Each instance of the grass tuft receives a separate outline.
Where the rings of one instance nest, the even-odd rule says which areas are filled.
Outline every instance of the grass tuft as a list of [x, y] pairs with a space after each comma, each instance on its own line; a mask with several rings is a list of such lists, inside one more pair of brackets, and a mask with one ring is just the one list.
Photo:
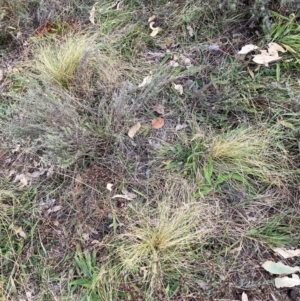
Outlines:
[[87, 55], [93, 46], [93, 39], [85, 35], [73, 35], [67, 37], [65, 41], [53, 43], [53, 41], [44, 43], [37, 48], [35, 57], [36, 63], [35, 69], [44, 77], [44, 79], [57, 85], [62, 88], [69, 89], [74, 83], [79, 65], [84, 56]]
[[152, 297], [154, 293], [158, 288], [163, 291], [169, 281], [182, 278], [189, 279], [196, 270], [193, 264], [195, 257], [195, 251], [194, 247], [202, 242], [209, 230], [208, 225], [202, 226], [205, 219], [204, 206], [198, 203], [183, 204], [177, 207], [166, 201], [162, 201], [157, 208], [152, 208], [148, 205], [143, 208], [135, 208], [131, 205], [132, 217], [128, 219], [128, 226], [124, 232], [118, 236], [117, 243], [117, 257], [120, 262], [119, 268], [121, 274], [126, 279], [130, 276], [136, 279], [139, 278], [144, 287], [148, 292], [146, 297]]

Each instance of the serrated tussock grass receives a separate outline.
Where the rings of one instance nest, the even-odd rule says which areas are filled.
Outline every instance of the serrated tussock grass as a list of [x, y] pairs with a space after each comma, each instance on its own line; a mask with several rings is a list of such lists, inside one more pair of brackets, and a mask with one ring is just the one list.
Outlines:
[[35, 55], [35, 69], [42, 75], [44, 79], [57, 85], [62, 88], [70, 88], [74, 83], [80, 62], [88, 53], [93, 47], [93, 38], [89, 37], [86, 35], [71, 35], [66, 37], [64, 41], [55, 41], [43, 42], [37, 47]]
[[113, 244], [115, 250], [112, 260], [115, 264], [114, 269], [119, 278], [124, 279], [129, 279], [132, 277], [137, 280], [137, 283], [146, 294], [147, 301], [152, 299], [157, 289], [164, 291], [165, 285], [170, 279], [191, 279], [197, 270], [193, 264], [197, 258], [195, 251], [196, 247], [204, 241], [206, 234], [212, 231], [213, 225], [209, 222], [207, 213], [203, 204], [192, 202], [175, 206], [173, 202], [164, 200], [159, 203], [157, 208], [153, 208], [149, 205], [145, 205], [136, 207], [132, 206], [125, 222], [126, 223], [124, 232], [118, 235]]

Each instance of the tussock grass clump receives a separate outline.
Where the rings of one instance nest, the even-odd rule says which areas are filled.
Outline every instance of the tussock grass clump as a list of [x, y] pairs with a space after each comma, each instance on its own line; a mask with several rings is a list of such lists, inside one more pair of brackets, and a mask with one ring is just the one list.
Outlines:
[[36, 63], [35, 67], [38, 72], [40, 72], [44, 79], [49, 81], [57, 85], [62, 88], [70, 88], [74, 83], [80, 62], [93, 46], [93, 39], [85, 35], [72, 35], [66, 37], [65, 41], [59, 42], [51, 41], [44, 43], [37, 48], [35, 58]]
[[250, 127], [251, 128], [243, 128], [234, 130], [218, 135], [211, 140], [209, 150], [209, 154], [212, 159], [217, 170], [223, 173], [237, 173], [245, 176], [249, 175], [253, 176], [262, 181], [267, 182], [281, 184], [281, 178], [285, 176], [288, 165], [287, 160], [287, 154], [278, 140], [278, 136], [279, 132], [275, 129], [271, 129]]
[[193, 265], [197, 259], [195, 251], [198, 245], [202, 243], [206, 235], [211, 228], [204, 212], [204, 206], [198, 203], [189, 203], [176, 206], [172, 205], [170, 201], [162, 201], [157, 208], [152, 208], [148, 205], [140, 208], [131, 207], [131, 214], [127, 218], [125, 232], [119, 235], [116, 241], [116, 253], [119, 263], [117, 269], [124, 279], [128, 279], [132, 276], [147, 294], [146, 295], [149, 300], [153, 297], [155, 290], [165, 292], [166, 284], [176, 280], [183, 279], [188, 282], [198, 270]]

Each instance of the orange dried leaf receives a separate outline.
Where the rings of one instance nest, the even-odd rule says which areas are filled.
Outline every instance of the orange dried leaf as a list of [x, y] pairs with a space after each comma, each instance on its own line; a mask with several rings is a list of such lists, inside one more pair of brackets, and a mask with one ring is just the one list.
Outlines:
[[164, 118], [160, 118], [162, 117], [154, 119], [152, 121], [152, 128], [155, 129], [159, 129], [163, 127], [164, 125]]

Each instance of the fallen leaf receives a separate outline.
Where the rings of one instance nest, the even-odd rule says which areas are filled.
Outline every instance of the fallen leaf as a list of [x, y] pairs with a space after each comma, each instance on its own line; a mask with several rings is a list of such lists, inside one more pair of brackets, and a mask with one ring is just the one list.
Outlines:
[[252, 51], [258, 49], [258, 47], [256, 45], [251, 44], [243, 46], [241, 50], [237, 53], [239, 54], [247, 54]]
[[20, 174], [16, 175], [16, 176], [13, 182], [15, 182], [13, 183], [19, 182], [21, 183], [20, 187], [24, 187], [28, 185], [28, 180], [26, 176], [24, 175], [26, 174]]
[[300, 285], [300, 280], [298, 275], [294, 274], [292, 274], [292, 278], [286, 276], [284, 277], [279, 278], [275, 278], [275, 284], [276, 288], [292, 287]]
[[173, 60], [170, 60], [170, 63], [169, 63], [171, 67], [178, 67], [179, 65], [179, 63]]
[[93, 245], [96, 244], [100, 244], [100, 241], [98, 240], [95, 240], [91, 241], [92, 246]]
[[184, 58], [184, 60], [183, 60], [185, 65], [187, 69], [191, 68], [193, 66], [190, 59], [188, 58]]
[[136, 196], [136, 195], [132, 193], [127, 193], [129, 194], [118, 194], [113, 196], [112, 198], [122, 198], [128, 200], [132, 200], [137, 197]]
[[149, 23], [153, 21], [155, 21], [153, 20], [157, 17], [155, 15], [151, 15], [153, 16], [149, 17], [148, 22]]
[[47, 210], [47, 213], [51, 213], [59, 211], [62, 207], [61, 205], [56, 205], [58, 206], [55, 206]]
[[287, 51], [284, 48], [278, 44], [274, 42], [272, 42], [268, 44], [268, 53], [273, 56], [278, 56], [278, 52], [283, 52], [283, 53]]
[[278, 56], [275, 56], [263, 54], [254, 55], [254, 56], [252, 60], [256, 63], [260, 65], [265, 65], [267, 68], [269, 63], [280, 61], [282, 58]]
[[282, 275], [285, 274], [291, 274], [300, 271], [300, 269], [298, 266], [294, 267], [292, 267], [282, 264], [284, 263], [278, 262], [276, 263], [272, 261], [266, 261], [262, 266], [263, 268], [272, 274]]
[[161, 104], [156, 104], [154, 107], [154, 111], [158, 113], [159, 114], [164, 115], [164, 111], [165, 107]]
[[92, 8], [90, 12], [90, 14], [89, 19], [91, 23], [95, 25], [95, 19], [94, 21], [95, 17], [95, 8], [97, 4], [98, 3], [95, 3]]
[[177, 90], [181, 96], [183, 93], [183, 86], [180, 84], [176, 85], [178, 84], [174, 84], [174, 85], [175, 90]]
[[282, 256], [282, 257], [286, 259], [289, 258], [293, 257], [300, 256], [300, 249], [292, 250], [288, 250], [280, 248], [274, 248], [273, 251], [277, 253]]
[[24, 239], [26, 239], [27, 235], [26, 234], [22, 229], [22, 227], [17, 228], [15, 229], [15, 233], [17, 234]]
[[186, 128], [187, 127], [189, 126], [186, 124], [177, 124], [175, 130], [178, 131]]
[[248, 297], [246, 293], [244, 292], [243, 291], [241, 300], [244, 301], [248, 301]]
[[112, 199], [119, 198], [124, 199], [129, 201], [133, 200], [131, 197], [125, 194], [117, 194], [113, 196]]
[[189, 25], [186, 26], [186, 27], [190, 36], [193, 37], [194, 36], [194, 32], [192, 27]]
[[159, 129], [163, 127], [164, 125], [164, 118], [158, 117], [160, 118], [153, 119], [152, 122], [152, 128], [155, 129]]
[[128, 135], [132, 140], [133, 138], [139, 130], [141, 127], [141, 125], [139, 121], [138, 123], [137, 123], [130, 128], [128, 132]]
[[107, 183], [106, 188], [110, 191], [112, 191], [112, 188], [113, 184], [109, 183]]
[[32, 301], [32, 293], [30, 291], [26, 291], [26, 293], [27, 301]]
[[149, 25], [152, 30], [151, 34], [150, 35], [151, 37], [155, 37], [161, 30], [161, 29], [160, 27], [156, 27], [152, 26], [156, 23], [154, 22], [150, 22], [150, 23]]
[[143, 80], [143, 82], [137, 87], [141, 88], [150, 84], [152, 80], [152, 75], [148, 75], [150, 76], [146, 76]]
[[4, 74], [2, 69], [0, 69], [0, 82], [3, 80]]

